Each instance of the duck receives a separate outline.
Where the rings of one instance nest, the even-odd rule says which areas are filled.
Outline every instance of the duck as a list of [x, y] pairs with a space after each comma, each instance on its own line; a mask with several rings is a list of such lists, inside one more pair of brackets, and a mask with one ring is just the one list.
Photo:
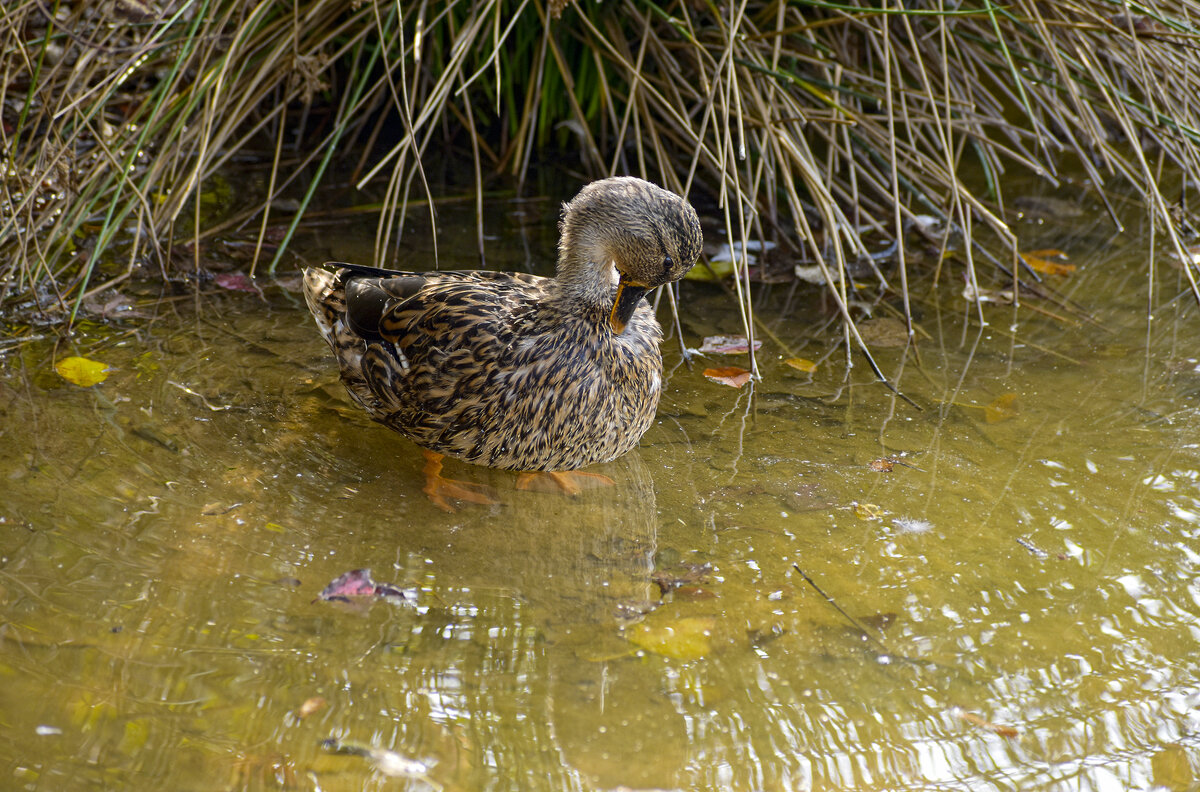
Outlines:
[[441, 477], [442, 457], [519, 473], [518, 488], [539, 488], [530, 483], [536, 474], [547, 474], [563, 491], [573, 494], [586, 484], [581, 468], [618, 459], [636, 446], [653, 421], [662, 391], [661, 327], [645, 297], [652, 289], [679, 280], [693, 267], [702, 251], [702, 231], [696, 211], [685, 198], [640, 178], [624, 176], [593, 181], [562, 206], [555, 276], [493, 271], [400, 271], [336, 261], [304, 269], [304, 294], [319, 331], [332, 350], [347, 394], [374, 420], [404, 436], [425, 451], [426, 493], [439, 508], [454, 511], [449, 499], [494, 504], [487, 488]]

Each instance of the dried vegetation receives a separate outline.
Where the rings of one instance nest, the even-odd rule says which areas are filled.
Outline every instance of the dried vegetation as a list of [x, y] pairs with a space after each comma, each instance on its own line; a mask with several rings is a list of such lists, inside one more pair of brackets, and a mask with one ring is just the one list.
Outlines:
[[[886, 250], [916, 223], [937, 244], [954, 247], [969, 286], [981, 277], [1023, 278], [1003, 184], [1013, 170], [1034, 172], [1057, 185], [1068, 171], [1104, 205], [1112, 193], [1134, 193], [1155, 216], [1162, 236], [1182, 257], [1191, 231], [1183, 186], [1200, 168], [1199, 2], [908, 2], [734, 2], [615, 0], [460, 0], [444, 3], [343, 0], [112, 0], [100, 3], [13, 0], [0, 11], [3, 182], [0, 186], [0, 299], [9, 311], [60, 322], [74, 316], [85, 297], [143, 272], [170, 279], [200, 268], [199, 244], [217, 222], [257, 238], [253, 268], [272, 270], [329, 167], [384, 194], [377, 243], [379, 261], [387, 263], [407, 201], [431, 197], [421, 166], [455, 149], [475, 165], [477, 202], [499, 176], [521, 185], [547, 152], [570, 152], [582, 177], [634, 172], [705, 201], [731, 239], [769, 239], [823, 274], [843, 312], [854, 275], [906, 295], [910, 271], [900, 244], [883, 268], [872, 251]], [[201, 198], [212, 176], [236, 158], [250, 155], [270, 164], [256, 206], [234, 217], [207, 218]], [[263, 246], [273, 203], [282, 195], [299, 201], [279, 245]], [[743, 266], [730, 282], [748, 317], [748, 270]]]

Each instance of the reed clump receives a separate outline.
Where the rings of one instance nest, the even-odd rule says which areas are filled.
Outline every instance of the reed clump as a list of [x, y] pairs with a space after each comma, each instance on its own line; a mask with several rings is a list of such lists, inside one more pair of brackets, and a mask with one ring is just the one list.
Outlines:
[[[86, 296], [145, 272], [168, 278], [199, 265], [196, 241], [212, 230], [200, 199], [214, 174], [248, 153], [269, 162], [269, 176], [254, 208], [232, 219], [262, 239], [274, 201], [284, 194], [300, 198], [289, 228], [303, 224], [303, 208], [332, 168], [363, 186], [376, 183], [386, 196], [377, 239], [379, 261], [387, 264], [407, 201], [429, 196], [422, 166], [450, 149], [466, 153], [475, 167], [477, 200], [497, 173], [520, 183], [549, 156], [569, 153], [583, 177], [632, 172], [709, 201], [730, 239], [770, 239], [822, 273], [844, 313], [855, 262], [867, 262], [871, 278], [904, 295], [909, 272], [901, 243], [886, 271], [872, 264], [914, 224], [936, 218], [943, 246], [956, 238], [967, 283], [977, 285], [981, 266], [1006, 278], [1022, 278], [1003, 180], [1015, 170], [1037, 173], [1054, 186], [1079, 169], [1102, 204], [1113, 189], [1135, 192], [1181, 257], [1191, 229], [1180, 189], [1181, 175], [1200, 172], [1200, 122], [1197, 117], [1200, 0], [1127, 4], [1089, 0], [1062, 2], [739, 2], [615, 0], [462, 0], [439, 4], [361, 0], [111, 0], [101, 3], [14, 0], [0, 14], [3, 55], [0, 208], [0, 300], [10, 312], [35, 310], [49, 322], [72, 318]], [[731, 281], [748, 314], [748, 271], [741, 266]], [[279, 253], [254, 258], [257, 272], [277, 266]]]

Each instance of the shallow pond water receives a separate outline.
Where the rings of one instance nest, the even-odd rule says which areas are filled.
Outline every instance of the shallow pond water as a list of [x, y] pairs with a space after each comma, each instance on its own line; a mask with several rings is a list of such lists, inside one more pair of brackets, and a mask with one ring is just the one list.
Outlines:
[[[0, 605], [0, 787], [15, 789], [581, 790], [631, 788], [705, 790], [1200, 789], [1200, 319], [1169, 262], [1158, 259], [1153, 322], [1147, 322], [1146, 246], [1134, 235], [1107, 241], [1098, 222], [1085, 228], [1022, 227], [1031, 247], [1067, 247], [1079, 269], [1053, 283], [1089, 316], [1030, 298], [1043, 313], [988, 305], [983, 328], [962, 299], [959, 271], [913, 290], [921, 338], [915, 350], [876, 348], [879, 363], [920, 410], [879, 386], [858, 354], [848, 376], [837, 326], [816, 289], [775, 286], [755, 293], [767, 342], [758, 356], [764, 380], [739, 390], [705, 380], [702, 367], [746, 364], [745, 356], [683, 364], [674, 338], [664, 345], [669, 378], [658, 420], [636, 452], [602, 469], [618, 484], [576, 498], [514, 490], [512, 475], [448, 463], [449, 474], [495, 486], [503, 503], [443, 514], [422, 496], [419, 450], [361, 415], [344, 394], [292, 280], [264, 283], [263, 295], [216, 290], [154, 306], [126, 326], [84, 326], [73, 339], [8, 346], [0, 376]], [[741, 330], [729, 298], [709, 284], [684, 284], [684, 342]], [[554, 240], [542, 232], [525, 241], [498, 215], [490, 265], [502, 268], [549, 260]], [[346, 603], [318, 599], [327, 583], [364, 566], [395, 595]], [[52, 363], [70, 354], [100, 360], [114, 369], [104, 383], [84, 389], [59, 378]], [[328, 238], [332, 255], [364, 259], [370, 240]], [[440, 250], [444, 267], [475, 265], [448, 234]], [[796, 355], [818, 362], [811, 375], [784, 364]], [[400, 265], [429, 261], [423, 242]]]

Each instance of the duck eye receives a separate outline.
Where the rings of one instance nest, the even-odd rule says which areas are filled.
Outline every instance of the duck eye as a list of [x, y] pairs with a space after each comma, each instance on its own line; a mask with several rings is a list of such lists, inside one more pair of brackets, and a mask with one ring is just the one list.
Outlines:
[[664, 257], [663, 264], [664, 272], [670, 273], [673, 267], [673, 263], [672, 259], [669, 255]]

